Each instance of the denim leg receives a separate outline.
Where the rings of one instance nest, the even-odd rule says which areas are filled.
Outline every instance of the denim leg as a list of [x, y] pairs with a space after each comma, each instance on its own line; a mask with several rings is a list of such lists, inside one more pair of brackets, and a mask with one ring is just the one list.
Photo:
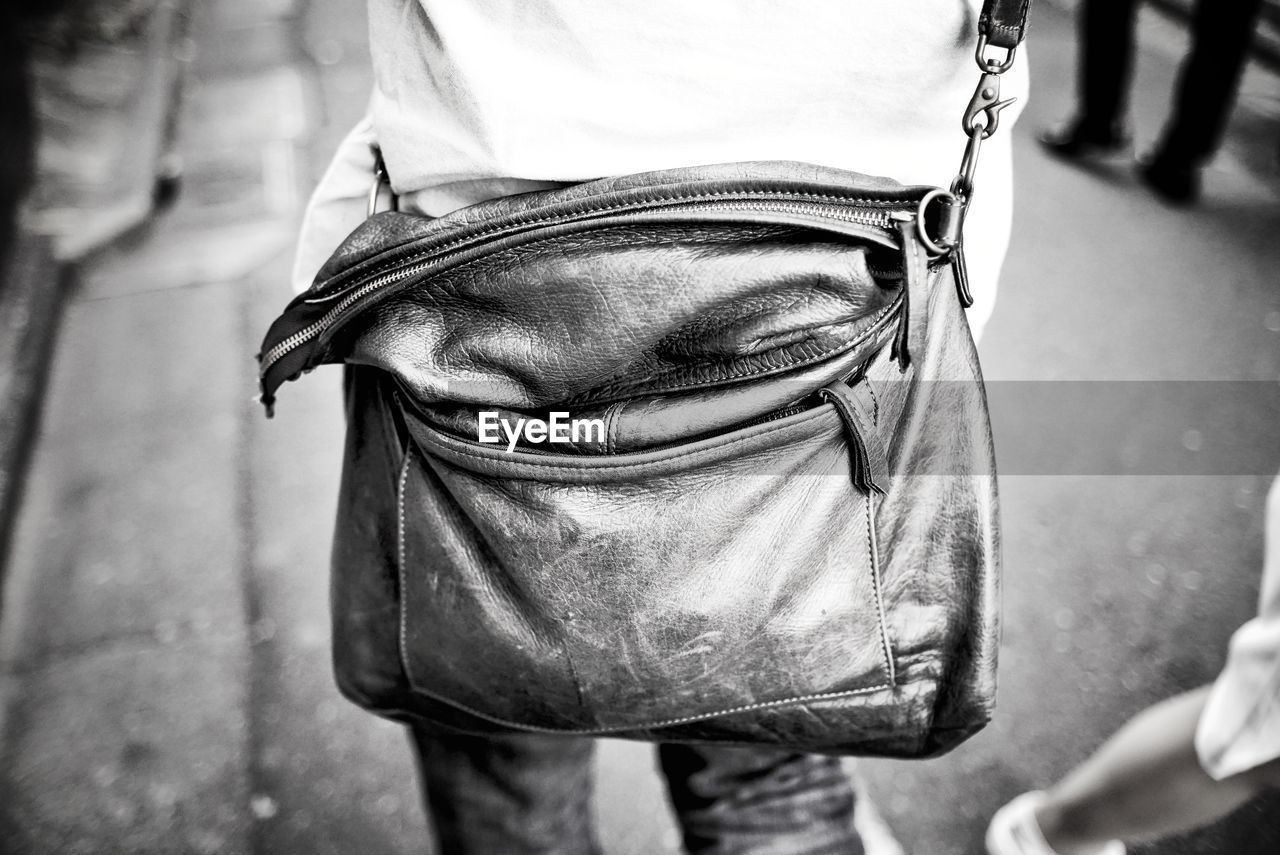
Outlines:
[[688, 852], [697, 855], [861, 855], [865, 852], [853, 824], [855, 798], [852, 785], [835, 758], [762, 748], [664, 744], [659, 747], [660, 760]]
[[424, 729], [410, 728], [417, 757], [428, 817], [439, 840], [441, 855], [600, 855], [591, 812], [593, 740], [526, 735], [484, 737], [455, 735], [434, 735]]

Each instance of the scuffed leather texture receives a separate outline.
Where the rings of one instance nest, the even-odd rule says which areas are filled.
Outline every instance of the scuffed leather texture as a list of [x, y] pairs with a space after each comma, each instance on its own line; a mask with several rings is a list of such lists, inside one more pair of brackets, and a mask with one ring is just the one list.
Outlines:
[[[355, 230], [320, 273], [312, 289], [294, 299], [268, 331], [260, 354], [264, 403], [269, 403], [282, 383], [317, 365], [348, 360], [350, 324], [367, 319], [374, 306], [391, 301], [399, 291], [429, 289], [432, 278], [448, 272], [461, 282], [499, 252], [522, 253], [524, 247], [550, 245], [571, 249], [577, 237], [614, 226], [622, 233], [651, 224], [674, 226], [695, 240], [701, 223], [722, 234], [729, 223], [752, 227], [782, 243], [802, 224], [833, 239], [855, 238], [876, 242], [865, 226], [826, 217], [785, 216], [744, 208], [762, 201], [796, 204], [824, 203], [850, 209], [881, 210], [912, 208], [930, 187], [904, 187], [888, 180], [792, 161], [693, 167], [607, 179], [557, 190], [503, 198], [472, 206], [437, 220], [390, 212], [376, 215]], [[628, 275], [626, 282], [649, 294], [648, 275], [669, 276], [672, 265], [641, 247], [636, 255], [621, 244], [611, 256]], [[363, 287], [407, 268], [419, 269], [419, 273], [364, 294]], [[452, 385], [477, 379], [446, 372], [431, 382]], [[492, 295], [479, 286], [461, 297], [487, 303]], [[731, 242], [744, 253], [739, 262], [749, 261], [750, 243], [735, 236]], [[705, 205], [739, 204], [734, 212], [708, 212]], [[275, 349], [301, 336], [299, 343], [275, 360]], [[667, 265], [667, 272], [642, 268], [646, 259]], [[325, 328], [319, 335], [308, 332], [318, 324]], [[798, 246], [789, 255], [793, 258], [804, 249]], [[683, 236], [675, 239], [676, 248], [685, 242]], [[490, 392], [480, 389], [478, 401]], [[427, 367], [448, 370], [447, 364]]]
[[[978, 364], [948, 265], [929, 264], [910, 228], [824, 223], [807, 211], [763, 216], [702, 212], [697, 219], [650, 216], [643, 201], [631, 221], [543, 228], [536, 239], [497, 236], [466, 247], [467, 263], [426, 269], [351, 311], [332, 335], [317, 337], [307, 360], [349, 362], [348, 435], [333, 564], [334, 657], [339, 686], [355, 702], [386, 715], [458, 731], [605, 734], [639, 739], [766, 743], [828, 753], [924, 756], [945, 751], [985, 724], [994, 703], [999, 551], [993, 455]], [[423, 241], [550, 205], [653, 193], [633, 175], [575, 194], [574, 188], [478, 206], [431, 225], [397, 219], [358, 231], [314, 293], [349, 292], [423, 253]], [[507, 450], [475, 442], [476, 413], [487, 408], [524, 416], [558, 409], [607, 419], [605, 441]], [[919, 190], [843, 173], [817, 196], [862, 197], [871, 210], [910, 210]], [[889, 354], [910, 291], [911, 362], [905, 373]], [[765, 164], [756, 169], [786, 183], [791, 164]], [[685, 184], [659, 181], [663, 193], [683, 193]]]
[[1016, 48], [1025, 37], [1027, 19], [1031, 0], [985, 0], [979, 20], [979, 32], [987, 36], [989, 45], [1010, 49]]

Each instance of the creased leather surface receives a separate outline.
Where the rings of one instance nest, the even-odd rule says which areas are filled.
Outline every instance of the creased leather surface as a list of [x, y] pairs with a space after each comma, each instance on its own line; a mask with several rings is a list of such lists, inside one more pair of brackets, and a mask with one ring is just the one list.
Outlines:
[[334, 668], [340, 690], [357, 704], [386, 711], [413, 706], [398, 650], [399, 604], [397, 513], [396, 496], [401, 444], [389, 405], [382, 393], [383, 378], [373, 369], [348, 366], [345, 379], [347, 431], [333, 549], [330, 598]]
[[[339, 685], [352, 700], [387, 715], [469, 732], [536, 731], [606, 733], [634, 738], [769, 743], [822, 752], [921, 756], [944, 751], [982, 726], [992, 711], [997, 634], [998, 543], [992, 451], [977, 362], [948, 267], [925, 268], [917, 246], [886, 254], [884, 240], [774, 223], [642, 223], [586, 238], [570, 233], [530, 245], [500, 245], [462, 269], [414, 283], [353, 320], [328, 346], [330, 357], [352, 361], [348, 441], [333, 565], [334, 653]], [[616, 414], [605, 447], [557, 448], [539, 455], [475, 444], [471, 420], [481, 403], [528, 413], [552, 407]], [[912, 262], [912, 364], [905, 374], [888, 356], [902, 298], [904, 256]], [[851, 477], [858, 443], [888, 462], [885, 493], [865, 493]], [[849, 376], [860, 417], [852, 424], [814, 393]], [[750, 423], [793, 403], [779, 418]]]
[[1008, 49], [1016, 48], [1025, 37], [1030, 0], [986, 0], [979, 21], [979, 31], [988, 37], [989, 44]]
[[[864, 248], [845, 242], [800, 242], [796, 231], [771, 228], [656, 227], [643, 230], [611, 229], [541, 242], [534, 252], [496, 252], [401, 292], [355, 322], [341, 348], [345, 358], [394, 372], [413, 399], [429, 405], [440, 400], [532, 409], [573, 401], [609, 402], [646, 393], [666, 393], [771, 375], [832, 356], [857, 339], [895, 299], [897, 291], [879, 286], [867, 272]], [[697, 271], [697, 288], [683, 284], [691, 267]]]
[[[359, 300], [361, 286], [407, 264], [425, 260], [430, 266], [465, 266], [501, 250], [521, 251], [532, 243], [558, 237], [569, 240], [605, 222], [609, 213], [623, 211], [626, 218], [666, 219], [688, 227], [692, 236], [701, 222], [776, 225], [779, 217], [741, 208], [734, 213], [691, 210], [690, 203], [758, 202], [763, 200], [816, 201], [881, 210], [911, 210], [930, 187], [904, 187], [886, 179], [792, 162], [762, 162], [684, 168], [601, 180], [552, 191], [514, 196], [482, 203], [435, 220], [396, 213], [377, 214], [355, 230], [320, 273], [312, 289], [294, 299], [268, 331], [261, 352], [264, 402], [271, 401], [278, 385], [317, 365], [347, 360], [346, 348], [340, 338], [349, 320], [367, 315], [370, 300], [379, 301], [431, 277], [433, 270]], [[813, 218], [796, 214], [783, 218], [793, 226], [804, 224], [817, 231], [891, 245], [862, 226], [830, 218]], [[279, 359], [271, 359], [274, 349], [301, 334], [304, 338]], [[322, 321], [327, 330], [317, 337], [305, 331]]]
[[905, 377], [882, 355], [869, 368], [866, 381], [884, 408], [901, 412], [889, 443], [893, 486], [880, 505], [877, 519], [891, 636], [902, 656], [929, 650], [942, 670], [928, 745], [931, 751], [943, 750], [982, 725], [993, 711], [999, 631], [999, 528], [994, 455], [977, 357], [956, 296], [949, 267], [938, 274], [930, 294], [927, 346], [923, 357]]

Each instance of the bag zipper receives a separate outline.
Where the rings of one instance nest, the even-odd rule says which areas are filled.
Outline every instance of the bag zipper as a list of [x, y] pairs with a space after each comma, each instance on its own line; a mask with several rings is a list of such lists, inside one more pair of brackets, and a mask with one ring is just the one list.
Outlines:
[[879, 200], [860, 198], [821, 197], [820, 201], [800, 199], [781, 200], [750, 198], [725, 200], [722, 195], [700, 197], [692, 196], [665, 202], [647, 202], [641, 210], [627, 210], [634, 202], [570, 215], [483, 229], [459, 236], [444, 246], [402, 259], [395, 267], [349, 290], [341, 289], [330, 295], [303, 297], [302, 302], [314, 305], [338, 299], [318, 320], [306, 325], [271, 347], [260, 356], [261, 401], [271, 415], [274, 396], [266, 381], [268, 373], [283, 359], [297, 349], [321, 337], [334, 328], [359, 303], [434, 268], [444, 268], [452, 260], [490, 241], [564, 225], [601, 220], [605, 227], [658, 218], [670, 213], [754, 213], [814, 218], [864, 227], [868, 232], [884, 237], [889, 245], [897, 245], [892, 215], [904, 213], [911, 203], [904, 200]]
[[[649, 446], [636, 450], [621, 452], [603, 452], [596, 454], [578, 454], [551, 451], [520, 445], [516, 446], [518, 453], [558, 458], [569, 457], [594, 457], [625, 458], [630, 455], [641, 455], [665, 450], [692, 442], [698, 438], [683, 438]], [[749, 420], [727, 426], [713, 434], [729, 433], [776, 421], [806, 412], [820, 406], [825, 401], [815, 395], [809, 395], [803, 401]], [[444, 434], [457, 441], [476, 448], [492, 449], [499, 446], [480, 442], [469, 437], [441, 427], [433, 423], [420, 408], [406, 403], [404, 398], [397, 392], [395, 397], [400, 407], [412, 409], [418, 417], [435, 431]]]
[[801, 403], [789, 406], [755, 418], [738, 425], [734, 429], [742, 429], [783, 419], [800, 414], [820, 404], [817, 400], [812, 403]]
[[[846, 380], [838, 380], [818, 390], [793, 404], [758, 417], [731, 426], [718, 433], [730, 433], [792, 417], [812, 410], [826, 403], [831, 403], [845, 429], [850, 458], [851, 476], [856, 488], [867, 496], [876, 491], [883, 495], [888, 490], [889, 476], [887, 451], [876, 426], [877, 414], [866, 407]], [[397, 392], [394, 396], [398, 406], [410, 408], [434, 430], [470, 447], [490, 449], [494, 447], [433, 425], [420, 409], [410, 404]], [[683, 439], [628, 452], [591, 456], [625, 460], [628, 456], [650, 454], [685, 444], [693, 440]], [[579, 456], [519, 445], [517, 453], [542, 457], [559, 458]]]
[[869, 496], [873, 491], [884, 495], [887, 491], [889, 479], [888, 456], [877, 427], [878, 413], [868, 407], [855, 391], [850, 379], [859, 375], [857, 370], [847, 377], [833, 382], [792, 405], [739, 425], [737, 430], [790, 417], [810, 410], [824, 403], [832, 404], [846, 431], [850, 456], [851, 476], [856, 488]]

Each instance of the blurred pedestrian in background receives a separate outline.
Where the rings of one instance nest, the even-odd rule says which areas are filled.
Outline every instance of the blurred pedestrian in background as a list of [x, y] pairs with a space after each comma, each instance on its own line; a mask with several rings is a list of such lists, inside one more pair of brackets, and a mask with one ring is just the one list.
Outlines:
[[1206, 824], [1243, 805], [1267, 787], [1280, 787], [1280, 478], [1275, 479], [1267, 502], [1264, 563], [1259, 615], [1234, 633], [1226, 666], [1214, 683], [1172, 698], [1140, 712], [1093, 755], [1046, 792], [1023, 793], [1000, 810], [992, 820], [986, 840], [989, 855], [1124, 855], [1123, 841], [1162, 836]]
[[0, 5], [0, 287], [3, 287], [4, 266], [16, 227], [20, 203], [30, 186], [35, 170], [35, 140], [36, 128], [29, 70], [29, 28], [38, 15], [48, 13], [58, 5], [51, 2], [42, 5], [35, 0], [8, 0]]
[[[1197, 0], [1192, 21], [1192, 49], [1180, 72], [1173, 111], [1154, 150], [1139, 163], [1139, 175], [1146, 185], [1167, 201], [1184, 205], [1194, 202], [1200, 194], [1200, 171], [1221, 142], [1262, 0]], [[1080, 15], [1080, 45], [1078, 79], [1080, 103], [1074, 120], [1042, 135], [1041, 142], [1050, 153], [1073, 161], [1121, 152], [1130, 141], [1124, 118], [1134, 52], [1138, 0], [1085, 0]]]

